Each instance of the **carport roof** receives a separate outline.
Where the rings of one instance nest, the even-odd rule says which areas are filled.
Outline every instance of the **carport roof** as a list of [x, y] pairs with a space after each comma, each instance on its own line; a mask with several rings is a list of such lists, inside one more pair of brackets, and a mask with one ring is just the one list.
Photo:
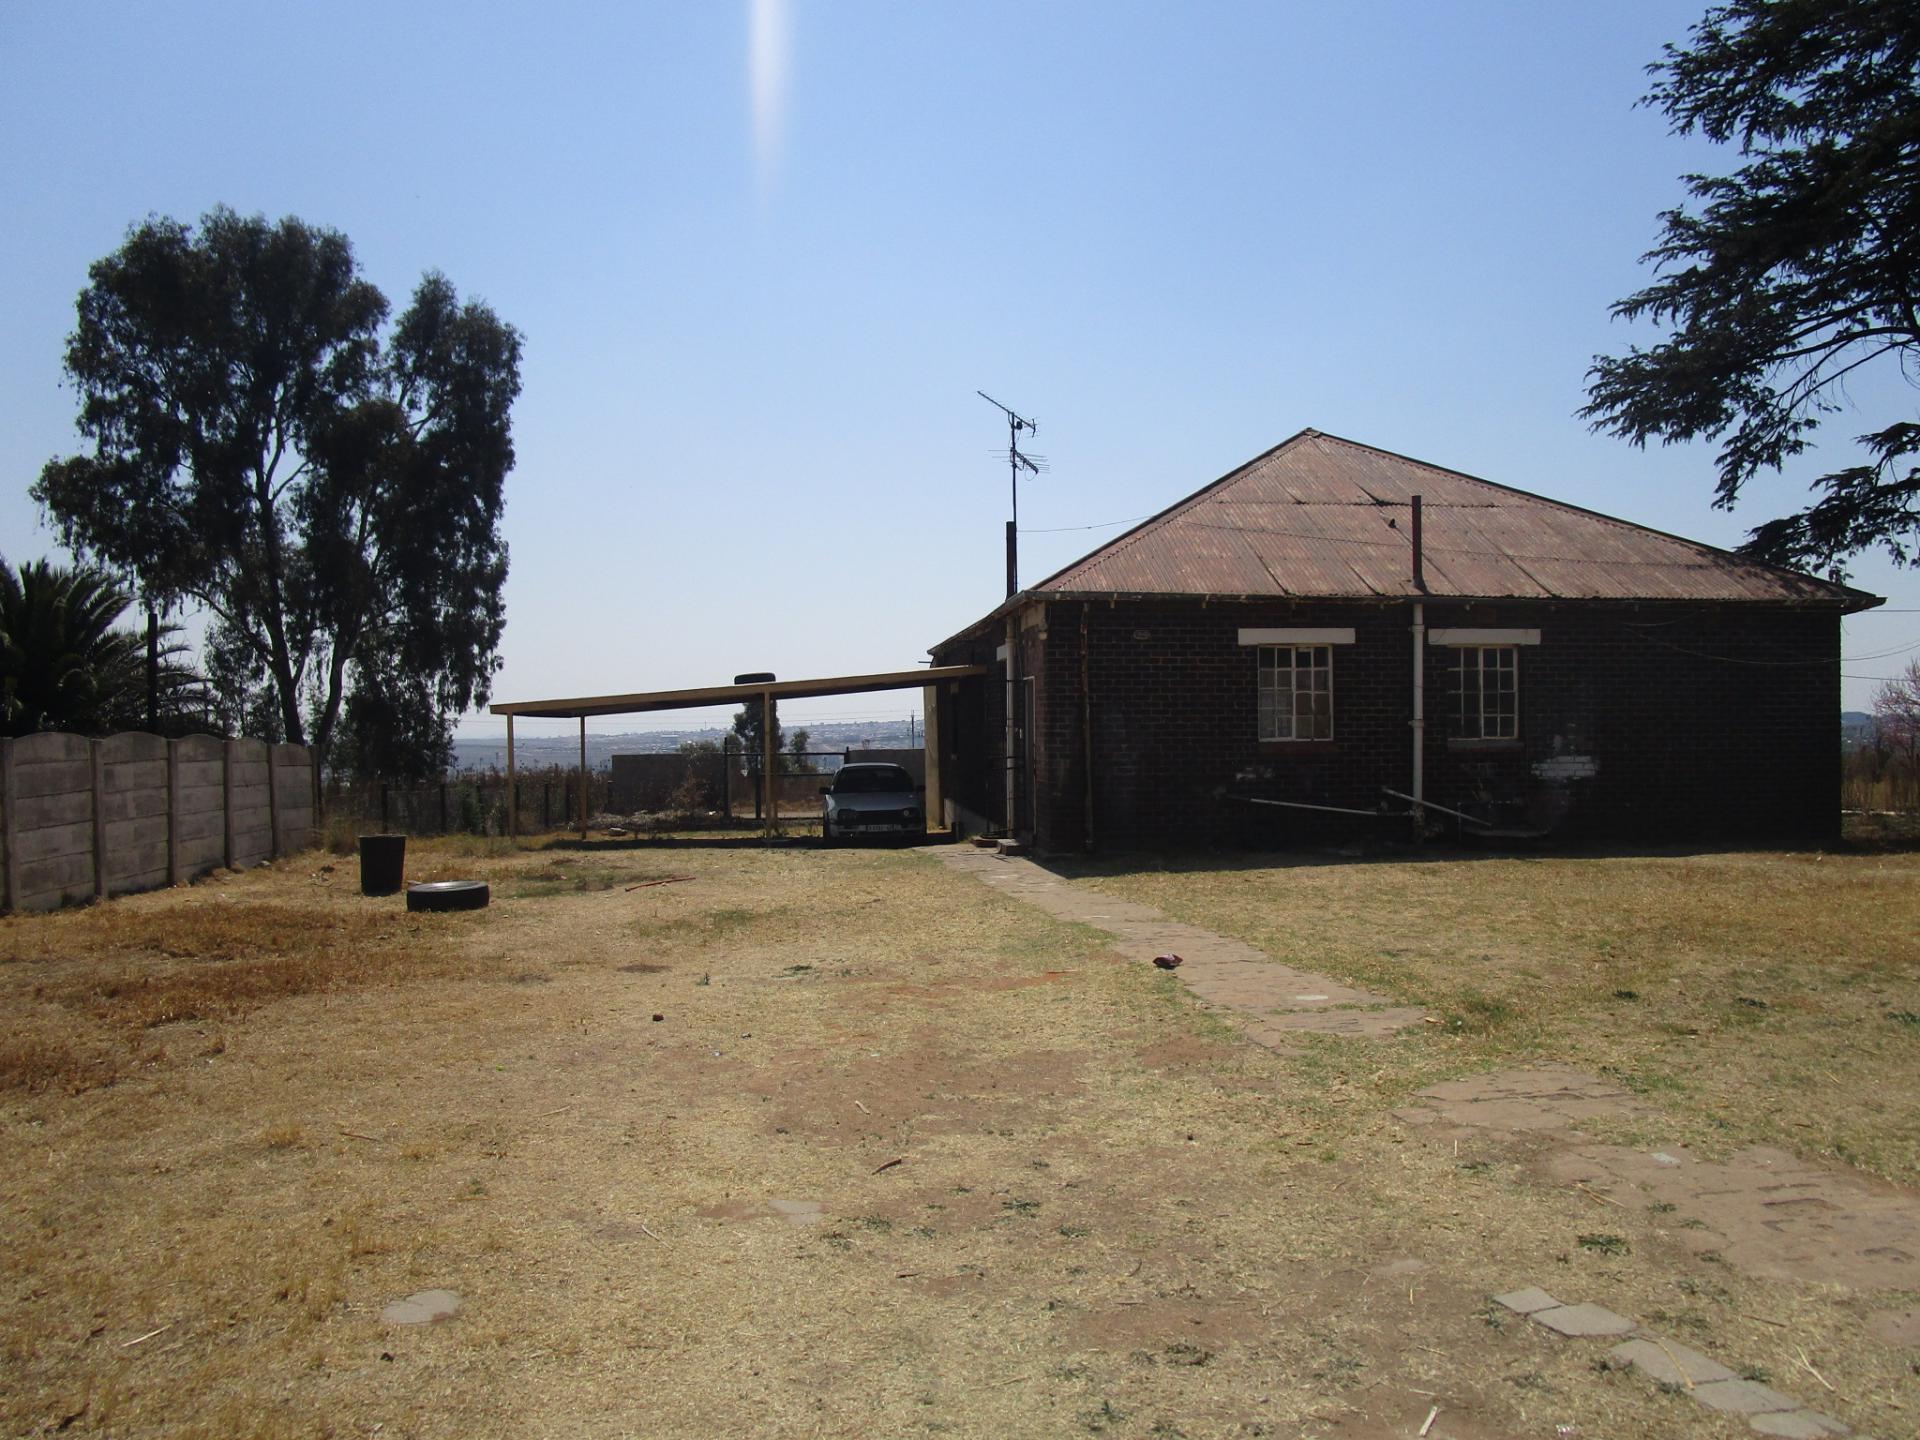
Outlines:
[[559, 718], [579, 718], [742, 703], [770, 695], [775, 700], [913, 688], [987, 674], [987, 668], [979, 665], [950, 665], [859, 675], [607, 695], [494, 703], [488, 709], [495, 715]]

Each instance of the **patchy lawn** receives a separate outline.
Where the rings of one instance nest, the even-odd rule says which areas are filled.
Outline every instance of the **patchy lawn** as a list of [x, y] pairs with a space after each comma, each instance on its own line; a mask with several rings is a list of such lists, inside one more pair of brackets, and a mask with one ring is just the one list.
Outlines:
[[[1430, 1437], [1748, 1434], [1487, 1306], [1488, 1295], [1531, 1283], [1643, 1317], [1875, 1433], [1902, 1433], [1920, 1407], [1909, 1350], [1859, 1339], [1868, 1297], [1751, 1276], [1686, 1250], [1662, 1221], [1545, 1181], [1515, 1149], [1441, 1143], [1393, 1116], [1420, 1084], [1545, 1054], [1620, 1073], [1690, 1137], [1732, 1146], [1751, 1135], [1909, 1175], [1917, 1027], [1887, 1016], [1920, 1009], [1910, 940], [1860, 911], [1914, 914], [1912, 862], [1799, 857], [1275, 868], [1108, 875], [1095, 882], [1271, 947], [1277, 956], [1430, 1004], [1445, 1022], [1382, 1042], [1317, 1038], [1286, 1054], [1256, 1048], [1099, 932], [1051, 921], [919, 854], [735, 845], [413, 846], [411, 878], [488, 878], [496, 904], [480, 914], [423, 917], [355, 892], [352, 862], [317, 857], [69, 914], [0, 922], [0, 1428], [9, 1434], [330, 1435], [1411, 1435], [1437, 1406]], [[442, 1286], [463, 1297], [457, 1318], [418, 1327], [382, 1323], [388, 1301]]]
[[1233, 862], [1172, 868], [1079, 870], [1092, 886], [1246, 940], [1278, 959], [1431, 1007], [1444, 1043], [1394, 1046], [1376, 1055], [1327, 1046], [1315, 1061], [1331, 1076], [1364, 1083], [1370, 1105], [1388, 1109], [1435, 1080], [1505, 1066], [1559, 1061], [1618, 1080], [1654, 1106], [1661, 1137], [1718, 1151], [1759, 1142], [1842, 1162], [1900, 1182], [1920, 1183], [1920, 855], [1727, 853], [1623, 858], [1448, 858], [1400, 862]]

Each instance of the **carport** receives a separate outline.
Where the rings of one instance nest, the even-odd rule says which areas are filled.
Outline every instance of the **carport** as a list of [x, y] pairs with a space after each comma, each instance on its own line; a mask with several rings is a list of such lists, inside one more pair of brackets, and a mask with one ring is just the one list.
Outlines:
[[[761, 703], [762, 709], [762, 775], [771, 778], [777, 773], [774, 707], [780, 699], [821, 697], [916, 688], [925, 690], [926, 811], [930, 820], [944, 812], [939, 762], [938, 687], [947, 682], [987, 675], [985, 665], [953, 665], [917, 668], [907, 671], [786, 681], [767, 681], [687, 689], [495, 703], [489, 712], [506, 718], [509, 835], [518, 834], [517, 781], [514, 742], [514, 717], [578, 718], [580, 742], [579, 830], [585, 836], [588, 818], [586, 746], [586, 719], [666, 710]], [[767, 804], [764, 817], [767, 834], [779, 833], [778, 804]]]

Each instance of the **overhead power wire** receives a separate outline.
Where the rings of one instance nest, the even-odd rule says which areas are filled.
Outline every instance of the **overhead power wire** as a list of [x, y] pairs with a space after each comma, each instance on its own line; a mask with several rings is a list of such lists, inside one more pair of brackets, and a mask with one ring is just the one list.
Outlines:
[[1130, 525], [1151, 518], [1150, 514], [1111, 522], [1102, 522], [1086, 525], [1043, 528], [1034, 528], [1022, 527], [1018, 533], [1023, 534], [1045, 534], [1075, 532]]
[[1676, 644], [1631, 625], [1624, 625], [1620, 628], [1644, 641], [1687, 655], [1719, 662], [1765, 668], [1803, 668], [1814, 665], [1857, 663], [1907, 654], [1920, 649], [1920, 639], [1887, 650], [1818, 660], [1768, 660], [1718, 654]]

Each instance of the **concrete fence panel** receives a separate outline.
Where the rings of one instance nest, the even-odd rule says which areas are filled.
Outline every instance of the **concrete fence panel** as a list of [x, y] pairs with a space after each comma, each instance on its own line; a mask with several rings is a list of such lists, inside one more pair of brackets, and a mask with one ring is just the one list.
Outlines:
[[263, 741], [240, 739], [228, 741], [228, 803], [230, 846], [229, 867], [240, 868], [271, 858], [273, 851], [269, 773], [269, 746]]
[[270, 748], [271, 790], [275, 854], [290, 854], [309, 848], [318, 841], [318, 827], [315, 806], [315, 791], [310, 753], [304, 746], [280, 744]]
[[82, 737], [59, 734], [37, 734], [14, 740], [9, 747], [5, 795], [6, 850], [10, 897], [19, 909], [46, 910], [96, 894], [94, 867], [94, 808], [90, 741]]
[[198, 735], [171, 741], [174, 780], [173, 833], [174, 865], [173, 884], [225, 863], [226, 849], [225, 808], [225, 742], [216, 736]]
[[0, 740], [0, 858], [4, 868], [4, 904], [11, 910], [44, 910], [75, 902], [183, 882], [222, 864], [246, 865], [306, 848], [314, 841], [313, 765], [305, 747], [197, 736], [172, 741], [132, 731], [99, 740], [55, 733]]
[[169, 834], [168, 741], [156, 735], [128, 732], [94, 742], [102, 783], [97, 802], [100, 821], [100, 871], [103, 893], [112, 894], [155, 888], [169, 883]]

